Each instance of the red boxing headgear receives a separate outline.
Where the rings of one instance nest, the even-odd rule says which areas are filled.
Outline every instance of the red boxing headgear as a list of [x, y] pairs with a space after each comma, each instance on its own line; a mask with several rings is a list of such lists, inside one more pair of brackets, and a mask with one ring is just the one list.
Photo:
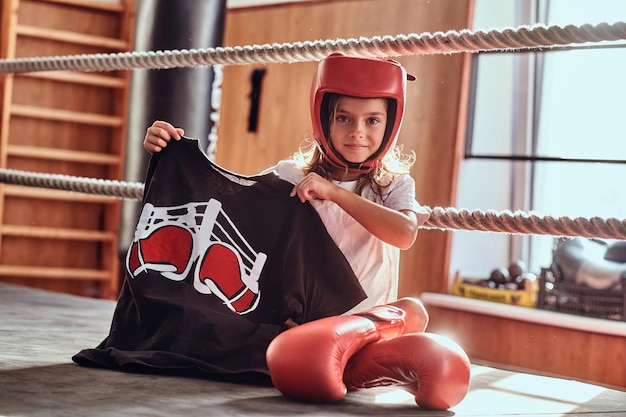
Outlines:
[[[387, 153], [396, 144], [400, 127], [403, 117], [406, 98], [406, 90], [407, 74], [404, 68], [396, 61], [371, 58], [352, 57], [339, 53], [333, 53], [319, 63], [311, 88], [311, 110], [313, 129], [313, 136], [327, 160], [333, 165], [340, 168], [347, 168], [349, 172], [367, 173], [376, 167]], [[329, 124], [328, 93], [332, 93], [360, 98], [388, 98], [388, 106], [387, 125], [383, 141], [378, 151], [365, 161], [361, 163], [354, 163], [347, 161], [337, 153], [329, 139]]]

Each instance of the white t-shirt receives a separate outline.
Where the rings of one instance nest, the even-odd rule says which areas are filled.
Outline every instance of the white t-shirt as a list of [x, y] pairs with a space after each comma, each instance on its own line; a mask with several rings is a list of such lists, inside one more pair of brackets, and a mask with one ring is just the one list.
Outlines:
[[[386, 243], [374, 236], [336, 204], [326, 200], [316, 200], [311, 203], [319, 214], [328, 232], [348, 261], [367, 295], [366, 299], [345, 314], [366, 310], [374, 306], [391, 302], [397, 300], [400, 249]], [[370, 186], [366, 187], [361, 194], [364, 198], [395, 210], [411, 210], [420, 215], [428, 215], [427, 211], [415, 201], [415, 181], [408, 175], [397, 176], [386, 190], [384, 198], [378, 196]], [[283, 179], [294, 184], [298, 183], [304, 176], [303, 170], [299, 168], [294, 160], [282, 160], [277, 165], [264, 171], [264, 173], [274, 171]], [[357, 181], [342, 182], [333, 181], [337, 185], [354, 192]]]

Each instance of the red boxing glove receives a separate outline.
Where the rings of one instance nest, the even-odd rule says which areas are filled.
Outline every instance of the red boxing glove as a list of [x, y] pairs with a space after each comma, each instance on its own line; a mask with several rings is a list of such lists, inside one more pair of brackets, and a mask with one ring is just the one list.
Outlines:
[[366, 345], [376, 341], [396, 336], [402, 333], [405, 327], [405, 313], [402, 309], [388, 305], [383, 305], [355, 315], [328, 317], [303, 324], [287, 330], [277, 336], [269, 345], [266, 354], [267, 363], [274, 386], [285, 396], [298, 400], [320, 402], [330, 402], [339, 400], [347, 394], [347, 388], [343, 381], [344, 370], [349, 358]]
[[444, 336], [426, 333], [415, 333], [377, 342], [364, 347], [349, 360], [344, 373], [344, 381], [350, 390], [395, 385], [413, 394], [418, 405], [423, 408], [437, 410], [445, 410], [458, 404], [467, 394], [470, 381], [470, 360], [460, 346]]

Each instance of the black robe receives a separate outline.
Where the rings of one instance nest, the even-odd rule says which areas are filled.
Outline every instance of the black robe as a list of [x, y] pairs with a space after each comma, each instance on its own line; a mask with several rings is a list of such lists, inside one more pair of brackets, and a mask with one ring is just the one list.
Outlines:
[[364, 299], [365, 294], [344, 256], [332, 241], [314, 207], [289, 196], [292, 185], [272, 173], [253, 177], [246, 177], [226, 171], [209, 160], [201, 151], [196, 140], [173, 141], [161, 152], [153, 155], [148, 169], [141, 215], [125, 263], [126, 275], [113, 317], [109, 335], [96, 348], [83, 350], [71, 358], [79, 365], [141, 371], [186, 373], [233, 374], [267, 370], [265, 351], [272, 339], [285, 329], [285, 320], [302, 323], [345, 312]]

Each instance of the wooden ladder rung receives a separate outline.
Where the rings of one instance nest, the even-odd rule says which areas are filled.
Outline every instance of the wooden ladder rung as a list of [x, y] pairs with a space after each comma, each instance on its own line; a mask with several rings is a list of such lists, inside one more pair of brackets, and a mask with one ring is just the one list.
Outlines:
[[11, 115], [39, 119], [78, 123], [92, 125], [112, 127], [120, 127], [123, 123], [123, 118], [119, 116], [115, 116], [92, 113], [88, 113], [66, 110], [16, 104], [12, 104], [10, 108]]
[[111, 165], [115, 166], [121, 163], [120, 156], [116, 155], [62, 149], [17, 145], [11, 144], [7, 146], [7, 155], [12, 156], [26, 158], [41, 159], [90, 164]]
[[109, 281], [113, 275], [113, 271], [90, 269], [73, 268], [32, 266], [14, 265], [0, 265], [0, 276], [10, 277], [31, 278], [57, 279], [86, 280]]
[[105, 11], [121, 13], [125, 10], [123, 4], [120, 2], [115, 3], [113, 2], [109, 2], [90, 0], [38, 0], [43, 2], [52, 3], [62, 4], [70, 6], [101, 10]]
[[100, 75], [91, 73], [85, 73], [69, 71], [54, 71], [52, 72], [46, 71], [41, 72], [21, 73], [15, 75], [22, 77], [36, 78], [62, 82], [80, 84], [108, 88], [121, 89], [126, 88], [126, 80], [118, 77]]
[[117, 235], [111, 231], [89, 230], [47, 227], [16, 225], [6, 224], [1, 227], [2, 235], [6, 236], [34, 238], [57, 240], [67, 240], [101, 242], [113, 242]]
[[104, 48], [116, 51], [129, 49], [126, 41], [121, 39], [104, 37], [73, 32], [38, 27], [27, 25], [18, 25], [16, 29], [17, 35], [44, 39], [74, 44], [87, 45], [87, 46]]
[[0, 186], [4, 186], [4, 195], [10, 197], [26, 198], [76, 202], [85, 203], [108, 204], [117, 204], [120, 200], [107, 196], [103, 196], [69, 191], [35, 187], [24, 186], [9, 184], [0, 184]]

